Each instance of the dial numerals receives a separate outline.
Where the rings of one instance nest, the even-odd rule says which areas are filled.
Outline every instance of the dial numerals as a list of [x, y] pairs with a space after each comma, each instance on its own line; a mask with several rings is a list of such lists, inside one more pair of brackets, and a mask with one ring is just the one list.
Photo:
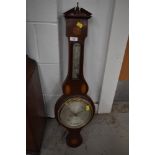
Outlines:
[[63, 105], [61, 109], [59, 118], [61, 123], [68, 127], [69, 128], [78, 128], [83, 126], [88, 123], [91, 118], [93, 113], [92, 110], [91, 105], [86, 100], [78, 98], [72, 98], [74, 99], [70, 99], [66, 101]]

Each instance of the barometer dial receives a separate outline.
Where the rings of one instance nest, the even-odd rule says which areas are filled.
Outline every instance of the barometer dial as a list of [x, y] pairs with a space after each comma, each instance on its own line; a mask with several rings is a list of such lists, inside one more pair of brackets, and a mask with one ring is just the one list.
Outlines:
[[92, 108], [88, 101], [85, 100], [81, 98], [73, 98], [69, 99], [63, 104], [59, 110], [60, 110], [59, 115], [59, 121], [65, 126], [69, 128], [80, 128], [84, 126], [89, 122], [92, 117], [93, 113]]

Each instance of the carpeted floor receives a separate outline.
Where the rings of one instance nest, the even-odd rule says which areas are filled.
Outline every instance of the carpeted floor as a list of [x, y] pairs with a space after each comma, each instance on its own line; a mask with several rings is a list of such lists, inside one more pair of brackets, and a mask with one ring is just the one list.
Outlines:
[[111, 114], [95, 115], [95, 116], [88, 126], [85, 127], [81, 132], [81, 134], [83, 138], [83, 144], [76, 148], [71, 148], [66, 145], [65, 138], [67, 134], [67, 131], [62, 126], [58, 125], [57, 121], [54, 119], [48, 119], [44, 138], [41, 151], [41, 155], [128, 155], [129, 153], [129, 142], [128, 133], [129, 121], [128, 108], [128, 104], [116, 104], [113, 106], [113, 110]]

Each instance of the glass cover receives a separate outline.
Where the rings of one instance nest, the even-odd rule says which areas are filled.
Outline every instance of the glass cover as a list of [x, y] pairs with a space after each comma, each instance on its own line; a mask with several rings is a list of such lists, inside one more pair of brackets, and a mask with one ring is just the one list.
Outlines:
[[74, 79], [78, 79], [79, 75], [80, 65], [80, 53], [81, 47], [79, 43], [74, 43], [73, 48], [73, 57], [72, 72], [72, 78]]
[[87, 124], [92, 117], [92, 116], [93, 113], [92, 108], [88, 101], [85, 100], [81, 98], [70, 98], [72, 99], [68, 99], [63, 105], [60, 109], [59, 117], [59, 121], [67, 127], [70, 128], [79, 128]]

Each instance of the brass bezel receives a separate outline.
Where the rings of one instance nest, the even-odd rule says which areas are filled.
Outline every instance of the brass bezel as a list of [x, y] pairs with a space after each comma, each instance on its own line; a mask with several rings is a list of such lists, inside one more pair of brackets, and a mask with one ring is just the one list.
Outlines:
[[[92, 118], [94, 113], [93, 110], [93, 108], [90, 102], [85, 99], [78, 97], [74, 97], [70, 98], [65, 101], [64, 102], [59, 108], [58, 111], [58, 118], [59, 122], [65, 126], [65, 127], [73, 129], [76, 129], [84, 127]], [[90, 117], [88, 121], [82, 124], [77, 126], [78, 127], [74, 126], [76, 127], [73, 126], [70, 126], [63, 123], [62, 119], [60, 118], [60, 114], [62, 110], [65, 105], [66, 104], [70, 104], [74, 101], [76, 101], [80, 102], [80, 100], [82, 104], [89, 105], [90, 109], [89, 112], [90, 110]]]

